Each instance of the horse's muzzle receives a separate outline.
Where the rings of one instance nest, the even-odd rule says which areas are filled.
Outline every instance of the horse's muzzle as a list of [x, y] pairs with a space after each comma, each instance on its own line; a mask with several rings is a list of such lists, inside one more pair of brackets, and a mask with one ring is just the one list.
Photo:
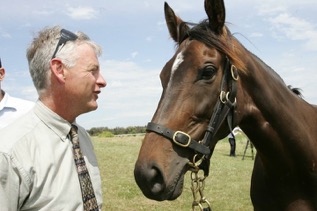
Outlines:
[[147, 198], [159, 201], [165, 200], [168, 199], [164, 197], [164, 194], [166, 187], [162, 173], [162, 172], [158, 166], [153, 163], [152, 164], [146, 163], [142, 163], [138, 161], [137, 161], [135, 165], [134, 174], [135, 180], [139, 187]]

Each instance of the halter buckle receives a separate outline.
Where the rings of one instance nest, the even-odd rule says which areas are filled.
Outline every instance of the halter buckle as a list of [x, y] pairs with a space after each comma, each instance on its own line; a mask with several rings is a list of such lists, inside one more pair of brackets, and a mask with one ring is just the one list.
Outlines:
[[[190, 145], [191, 141], [191, 137], [187, 133], [180, 131], [176, 131], [173, 136], [173, 142], [178, 145], [182, 147], [188, 147]], [[179, 137], [180, 134], [183, 137]], [[184, 140], [185, 137], [188, 140]]]

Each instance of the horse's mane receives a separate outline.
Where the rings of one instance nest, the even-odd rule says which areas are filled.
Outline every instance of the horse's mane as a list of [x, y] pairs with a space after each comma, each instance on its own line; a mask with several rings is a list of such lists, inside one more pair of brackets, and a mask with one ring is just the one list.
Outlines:
[[200, 41], [201, 42], [210, 47], [214, 47], [215, 48], [219, 51], [226, 55], [237, 68], [243, 71], [245, 70], [245, 65], [241, 60], [239, 57], [240, 51], [239, 53], [239, 48], [236, 46], [239, 42], [231, 33], [229, 29], [225, 26], [223, 30], [223, 33], [219, 35], [213, 32], [210, 27], [208, 19], [206, 19], [197, 24], [191, 23], [186, 23], [187, 25], [192, 26], [188, 31], [186, 35], [183, 37], [181, 42], [180, 43], [187, 38]]
[[301, 92], [301, 89], [299, 88], [294, 88], [290, 85], [286, 86], [295, 94], [300, 97], [302, 98], [303, 96]]

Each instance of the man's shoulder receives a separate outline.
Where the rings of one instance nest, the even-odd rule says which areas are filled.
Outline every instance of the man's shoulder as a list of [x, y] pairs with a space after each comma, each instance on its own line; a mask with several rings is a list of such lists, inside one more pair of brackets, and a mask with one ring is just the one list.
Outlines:
[[33, 112], [31, 112], [26, 115], [20, 118], [19, 117], [19, 121], [15, 121], [7, 126], [1, 129], [0, 130], [0, 151], [3, 152], [10, 152], [13, 147], [19, 142], [25, 139], [27, 139], [28, 135], [35, 129], [40, 121]]

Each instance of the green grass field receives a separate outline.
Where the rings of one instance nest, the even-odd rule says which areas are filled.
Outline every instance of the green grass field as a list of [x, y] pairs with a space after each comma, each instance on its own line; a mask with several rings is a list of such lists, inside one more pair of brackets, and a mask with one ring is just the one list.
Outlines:
[[[183, 193], [177, 200], [158, 202], [147, 199], [142, 193], [135, 182], [133, 172], [135, 163], [142, 140], [142, 136], [128, 136], [124, 137], [104, 138], [92, 137], [99, 164], [101, 173], [103, 189], [103, 210], [108, 211], [118, 210], [123, 211], [135, 211], [148, 210], [162, 211], [191, 210], [191, 205], [193, 200], [190, 188], [191, 183], [190, 178], [190, 173], [187, 173]], [[242, 159], [247, 140], [244, 136], [239, 135], [237, 138], [237, 149], [236, 151], [237, 157], [229, 157], [230, 146], [227, 139], [220, 141], [217, 145], [211, 161], [210, 175], [206, 180], [206, 185], [204, 194], [211, 204], [213, 211], [246, 211], [253, 210], [249, 195], [250, 181], [253, 164], [250, 147], [248, 148], [245, 159]]]

